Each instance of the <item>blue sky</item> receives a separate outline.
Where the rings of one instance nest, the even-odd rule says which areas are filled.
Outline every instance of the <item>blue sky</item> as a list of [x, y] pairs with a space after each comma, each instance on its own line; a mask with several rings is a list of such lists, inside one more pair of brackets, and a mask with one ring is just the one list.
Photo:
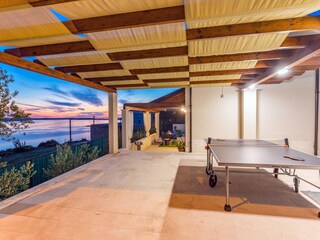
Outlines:
[[[19, 94], [16, 99], [17, 104], [30, 113], [31, 113], [33, 118], [42, 117], [50, 117], [54, 118], [63, 117], [90, 117], [95, 116], [99, 118], [108, 116], [108, 98], [107, 93], [69, 82], [14, 67], [4, 64], [0, 64], [0, 67], [4, 69], [14, 77], [15, 81], [10, 86], [11, 91], [18, 90]], [[119, 108], [126, 102], [148, 102], [176, 90], [177, 89], [142, 89], [138, 90], [124, 90], [118, 91]]]

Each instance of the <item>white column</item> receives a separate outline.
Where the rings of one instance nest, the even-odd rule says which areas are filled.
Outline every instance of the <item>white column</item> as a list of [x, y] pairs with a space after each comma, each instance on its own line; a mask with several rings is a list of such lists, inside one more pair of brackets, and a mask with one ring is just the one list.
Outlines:
[[122, 112], [122, 148], [128, 148], [129, 144], [128, 143], [129, 138], [128, 137], [129, 134], [127, 124], [128, 126], [128, 122], [129, 118], [128, 120], [129, 115], [128, 113], [129, 111], [125, 109], [123, 109]]
[[150, 134], [150, 131], [149, 133], [151, 126], [151, 117], [150, 112], [144, 112], [143, 115], [143, 117], [146, 134], [147, 138]]
[[243, 130], [244, 126], [243, 121], [244, 120], [243, 113], [243, 90], [239, 89], [238, 92], [238, 135], [239, 139], [243, 139], [244, 138], [243, 135], [244, 135]]
[[191, 152], [191, 110], [191, 101], [190, 88], [188, 87], [186, 88], [185, 89], [185, 107], [186, 111], [185, 116], [185, 145], [186, 143], [185, 150], [187, 152]]
[[118, 108], [117, 97], [117, 93], [108, 93], [108, 97], [109, 113], [109, 152], [110, 154], [114, 154], [118, 152]]
[[159, 141], [160, 135], [160, 113], [155, 113], [155, 120], [156, 136], [156, 141]]
[[241, 113], [242, 119], [242, 134], [244, 139], [256, 139], [257, 137], [257, 90], [255, 89], [252, 90], [248, 89], [244, 89], [242, 93], [242, 108], [239, 110], [242, 110], [242, 115]]
[[127, 134], [128, 132], [127, 139], [127, 140], [129, 144], [128, 148], [129, 148], [131, 143], [131, 139], [133, 135], [134, 125], [134, 113], [133, 111], [129, 111], [128, 114], [127, 129]]

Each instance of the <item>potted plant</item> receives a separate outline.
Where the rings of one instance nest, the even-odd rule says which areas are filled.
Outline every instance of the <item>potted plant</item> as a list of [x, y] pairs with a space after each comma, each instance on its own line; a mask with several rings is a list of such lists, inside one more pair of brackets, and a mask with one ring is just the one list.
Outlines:
[[185, 141], [182, 140], [178, 140], [176, 144], [179, 151], [180, 152], [185, 152]]
[[137, 150], [140, 151], [141, 149], [141, 145], [142, 147], [143, 143], [142, 141], [135, 141], [135, 145], [137, 146]]

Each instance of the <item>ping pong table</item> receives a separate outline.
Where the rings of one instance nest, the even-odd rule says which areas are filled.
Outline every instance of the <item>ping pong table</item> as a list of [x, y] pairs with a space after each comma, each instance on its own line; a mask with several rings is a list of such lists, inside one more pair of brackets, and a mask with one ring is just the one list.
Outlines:
[[[300, 177], [296, 173], [296, 169], [303, 169], [320, 170], [320, 158], [316, 156], [304, 153], [290, 148], [287, 139], [284, 140], [286, 144], [281, 145], [262, 140], [228, 140], [207, 138], [209, 139], [205, 139], [207, 152], [207, 160], [206, 173], [210, 175], [209, 184], [213, 189], [216, 185], [217, 181], [217, 176], [213, 167], [213, 159], [215, 159], [217, 165], [225, 168], [226, 180], [225, 179], [226, 193], [226, 203], [224, 207], [224, 211], [231, 211], [232, 209], [230, 203], [230, 185], [230, 167], [259, 168], [270, 168], [274, 170], [269, 174], [273, 174], [276, 178], [280, 175], [287, 175], [293, 177], [294, 184], [296, 193], [299, 191], [299, 184], [300, 180], [304, 181], [319, 189], [320, 187]], [[320, 211], [317, 216], [320, 218]]]

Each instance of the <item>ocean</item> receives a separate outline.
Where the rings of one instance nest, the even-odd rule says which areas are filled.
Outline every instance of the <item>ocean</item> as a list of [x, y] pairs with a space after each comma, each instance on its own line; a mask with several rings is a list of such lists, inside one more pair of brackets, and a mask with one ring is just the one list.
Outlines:
[[[27, 134], [24, 134], [20, 133], [13, 135], [17, 138], [22, 142], [26, 142], [26, 146], [27, 145], [37, 146], [41, 142], [49, 140], [54, 139], [61, 143], [69, 140], [69, 119], [49, 119], [41, 120], [37, 119], [30, 125], [29, 129], [22, 131]], [[72, 140], [79, 140], [83, 138], [90, 140], [90, 125], [93, 124], [93, 120], [83, 119], [72, 119], [71, 123], [72, 135]], [[12, 143], [0, 140], [0, 150], [3, 150], [14, 147]], [[101, 120], [96, 118], [95, 123], [96, 124], [108, 123], [108, 120], [105, 119]]]

